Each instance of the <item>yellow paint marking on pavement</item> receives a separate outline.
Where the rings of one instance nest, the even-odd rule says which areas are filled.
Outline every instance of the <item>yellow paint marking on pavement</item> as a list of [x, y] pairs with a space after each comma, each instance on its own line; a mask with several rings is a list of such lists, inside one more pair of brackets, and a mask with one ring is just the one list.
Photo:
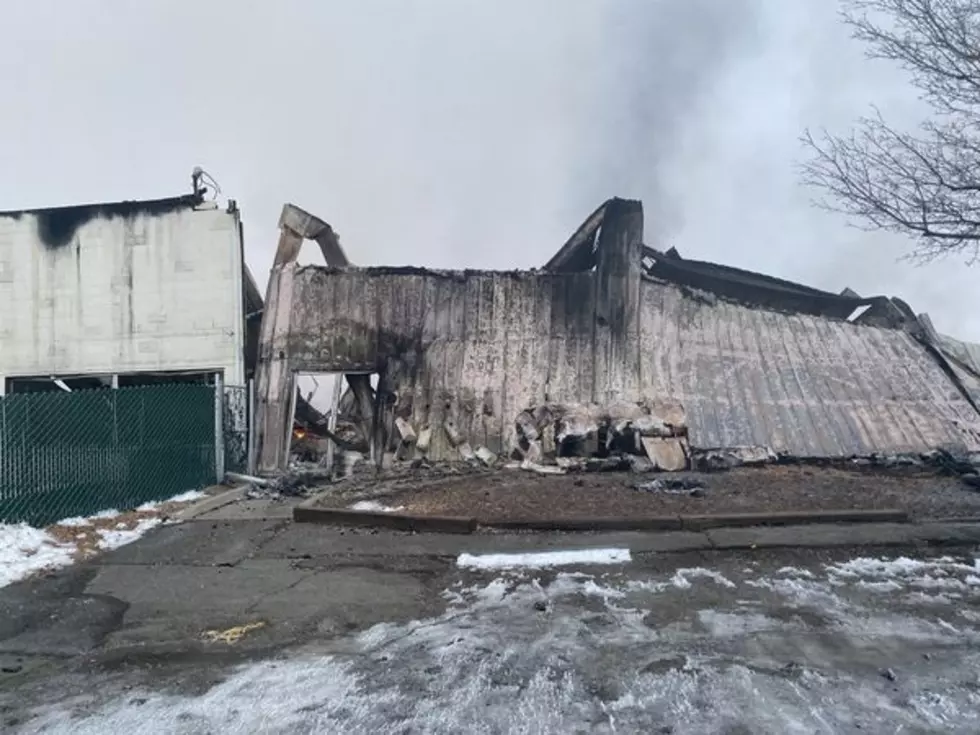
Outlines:
[[223, 630], [208, 630], [203, 632], [202, 637], [211, 642], [215, 643], [222, 642], [230, 645], [239, 642], [247, 633], [263, 628], [267, 623], [260, 621], [252, 623], [236, 626]]

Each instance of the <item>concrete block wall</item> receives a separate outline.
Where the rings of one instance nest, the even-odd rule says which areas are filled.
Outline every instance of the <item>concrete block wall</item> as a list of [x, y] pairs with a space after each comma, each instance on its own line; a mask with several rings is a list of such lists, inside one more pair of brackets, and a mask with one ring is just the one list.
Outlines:
[[109, 206], [82, 221], [67, 235], [53, 242], [36, 213], [0, 214], [0, 391], [6, 378], [19, 376], [185, 370], [223, 370], [226, 384], [244, 384], [243, 344], [244, 340], [242, 254], [238, 213], [214, 208], [174, 207], [164, 212], [137, 212], [118, 217]]

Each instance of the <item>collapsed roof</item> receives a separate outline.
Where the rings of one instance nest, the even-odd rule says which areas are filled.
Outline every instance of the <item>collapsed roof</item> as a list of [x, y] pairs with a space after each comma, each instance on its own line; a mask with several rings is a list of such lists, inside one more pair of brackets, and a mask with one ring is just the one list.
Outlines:
[[[359, 400], [366, 418], [372, 414], [379, 452], [392, 446], [383, 424], [400, 417], [414, 432], [432, 431], [429, 457], [444, 459], [458, 456], [459, 441], [505, 455], [517, 450], [516, 419], [521, 413], [548, 405], [642, 403], [669, 398], [683, 404], [691, 448], [762, 446], [799, 457], [827, 458], [926, 450], [951, 444], [980, 450], [980, 349], [937, 335], [926, 315], [917, 316], [904, 301], [881, 296], [865, 298], [846, 288], [840, 295], [724, 265], [684, 259], [674, 249], [663, 253], [643, 245], [643, 206], [637, 201], [611, 199], [595, 210], [541, 271], [438, 271], [419, 268], [357, 268], [350, 265], [329, 225], [287, 204], [281, 223], [283, 235], [269, 287], [259, 366], [259, 454], [265, 470], [281, 465], [288, 440], [283, 431], [290, 376], [295, 372], [378, 372], [379, 392]], [[294, 254], [303, 237], [323, 239], [326, 232], [328, 266], [297, 267]]]

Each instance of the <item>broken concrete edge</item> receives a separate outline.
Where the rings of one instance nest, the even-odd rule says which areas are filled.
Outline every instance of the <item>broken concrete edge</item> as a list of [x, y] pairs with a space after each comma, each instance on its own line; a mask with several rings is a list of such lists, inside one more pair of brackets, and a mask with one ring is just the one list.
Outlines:
[[906, 511], [898, 509], [874, 510], [832, 510], [721, 514], [689, 515], [680, 516], [682, 530], [699, 531], [715, 528], [728, 528], [758, 526], [779, 526], [804, 525], [820, 523], [841, 524], [866, 523], [907, 523], [911, 520]]
[[[249, 484], [241, 484], [205, 498], [184, 509], [177, 514], [177, 520], [182, 521], [191, 520], [205, 514], [243, 499], [248, 488]], [[226, 487], [222, 485], [213, 487]]]
[[756, 526], [781, 526], [823, 524], [906, 523], [911, 521], [906, 511], [896, 509], [880, 510], [853, 510], [693, 515], [529, 519], [483, 522], [474, 517], [439, 516], [320, 507], [315, 496], [293, 509], [293, 521], [357, 527], [375, 527], [409, 531], [426, 531], [438, 533], [473, 533], [478, 530], [583, 532], [598, 531], [700, 531], [717, 528], [734, 528]]
[[305, 502], [293, 508], [293, 521], [301, 523], [314, 523], [354, 527], [362, 527], [385, 528], [394, 530], [457, 534], [469, 534], [477, 531], [477, 522], [475, 518], [422, 515], [411, 515], [393, 512], [358, 511], [346, 509], [315, 507]]

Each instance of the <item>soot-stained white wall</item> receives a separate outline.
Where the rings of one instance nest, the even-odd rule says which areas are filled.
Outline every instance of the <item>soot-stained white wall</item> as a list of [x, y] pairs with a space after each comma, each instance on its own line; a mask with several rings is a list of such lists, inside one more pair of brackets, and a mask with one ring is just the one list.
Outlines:
[[130, 373], [144, 371], [223, 370], [227, 384], [243, 384], [243, 275], [239, 213], [216, 208], [203, 209], [184, 199], [145, 203], [130, 203], [0, 215], [0, 392], [5, 378], [21, 376]]

